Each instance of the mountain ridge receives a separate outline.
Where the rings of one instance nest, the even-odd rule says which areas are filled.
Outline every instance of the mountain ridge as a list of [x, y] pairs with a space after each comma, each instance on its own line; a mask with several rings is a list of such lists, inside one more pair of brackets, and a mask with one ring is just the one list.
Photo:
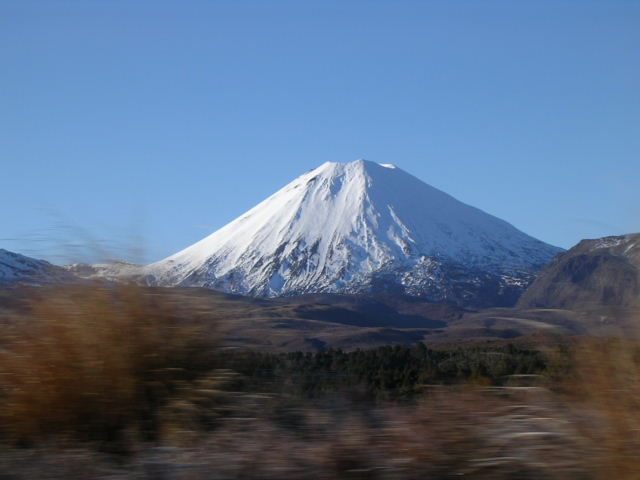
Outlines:
[[540, 273], [538, 277], [520, 299], [518, 303], [519, 307], [560, 308], [576, 309], [594, 305], [603, 305], [625, 307], [640, 306], [640, 233], [612, 236], [595, 239], [584, 239], [569, 250], [554, 258]]
[[0, 248], [0, 286], [4, 286], [18, 284], [38, 284], [72, 280], [75, 277], [62, 267], [54, 265], [44, 260], [37, 259], [3, 249]]

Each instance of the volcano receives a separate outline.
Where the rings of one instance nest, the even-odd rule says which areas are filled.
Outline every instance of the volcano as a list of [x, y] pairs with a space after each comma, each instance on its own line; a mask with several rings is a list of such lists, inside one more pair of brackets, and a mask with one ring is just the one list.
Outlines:
[[424, 298], [428, 300], [477, 305], [512, 305], [541, 267], [562, 250], [529, 236], [502, 220], [461, 202], [393, 165], [359, 160], [347, 163], [328, 162], [302, 175], [236, 219], [202, 240], [175, 254], [144, 268], [149, 284], [169, 286], [200, 286], [238, 294], [269, 297], [310, 293], [396, 293]]

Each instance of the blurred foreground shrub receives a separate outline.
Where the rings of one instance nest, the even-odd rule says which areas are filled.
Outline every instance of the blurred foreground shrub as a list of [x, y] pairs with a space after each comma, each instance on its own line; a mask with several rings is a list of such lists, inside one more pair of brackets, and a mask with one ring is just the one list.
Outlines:
[[589, 441], [595, 451], [588, 461], [596, 478], [636, 479], [640, 478], [640, 400], [640, 343], [636, 340], [618, 338], [597, 339], [591, 338], [583, 341], [572, 351], [571, 374], [564, 382], [572, 408], [587, 417], [580, 423], [581, 435]]
[[[27, 296], [22, 309], [1, 326], [0, 351], [0, 474], [14, 479], [41, 478], [137, 478], [187, 480], [203, 478], [296, 480], [302, 478], [409, 480], [463, 477], [490, 480], [640, 479], [640, 345], [634, 341], [615, 339], [583, 339], [556, 349], [551, 355], [512, 346], [486, 347], [461, 346], [451, 350], [432, 350], [423, 345], [384, 347], [365, 351], [273, 354], [219, 349], [210, 321], [191, 311], [187, 301], [155, 290], [130, 286], [113, 288], [79, 286], [63, 289], [35, 289]], [[128, 451], [116, 461], [94, 447], [104, 451]]]
[[121, 442], [125, 433], [143, 440], [155, 440], [159, 430], [159, 411], [182, 382], [193, 380], [213, 368], [215, 361], [215, 336], [194, 323], [190, 323], [177, 307], [160, 295], [155, 295], [135, 286], [108, 288], [93, 286], [75, 286], [54, 290], [35, 290], [26, 303], [26, 314], [3, 328], [0, 347], [0, 433], [9, 441], [25, 445], [33, 444], [49, 435], [68, 436], [75, 439], [110, 444]]

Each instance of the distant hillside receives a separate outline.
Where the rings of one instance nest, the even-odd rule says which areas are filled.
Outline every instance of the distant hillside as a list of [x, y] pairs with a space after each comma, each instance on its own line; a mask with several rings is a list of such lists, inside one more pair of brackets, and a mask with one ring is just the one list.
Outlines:
[[534, 282], [521, 297], [517, 307], [526, 308], [557, 308], [577, 310], [594, 306], [604, 306], [627, 307], [640, 306], [640, 233], [582, 241], [568, 251], [558, 256], [545, 267]]
[[32, 285], [66, 281], [76, 278], [71, 273], [67, 272], [64, 268], [56, 266], [46, 261], [33, 258], [2, 249], [0, 249], [0, 286], [9, 286], [19, 284], [27, 284]]

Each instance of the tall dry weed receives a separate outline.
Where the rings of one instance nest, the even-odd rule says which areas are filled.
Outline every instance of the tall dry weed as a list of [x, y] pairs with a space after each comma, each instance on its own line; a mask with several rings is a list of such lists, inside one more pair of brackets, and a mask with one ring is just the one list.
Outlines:
[[27, 301], [27, 310], [23, 316], [4, 327], [0, 355], [0, 426], [3, 435], [12, 441], [29, 444], [34, 443], [49, 435], [67, 435], [75, 438], [105, 442], [120, 442], [125, 432], [134, 432], [148, 441], [156, 436], [159, 426], [158, 411], [180, 382], [192, 379], [212, 367], [215, 342], [210, 332], [186, 320], [177, 307], [162, 296], [150, 294], [147, 290], [134, 286], [107, 288], [99, 286], [75, 286], [62, 289], [34, 291]]
[[589, 465], [597, 478], [614, 478], [621, 480], [640, 478], [640, 396], [640, 345], [636, 340], [619, 339], [587, 339], [575, 348], [573, 355], [573, 376], [566, 381], [565, 386], [572, 409], [579, 411], [583, 419], [580, 423], [582, 436], [588, 440], [592, 447], [593, 454], [585, 458], [585, 463]]

